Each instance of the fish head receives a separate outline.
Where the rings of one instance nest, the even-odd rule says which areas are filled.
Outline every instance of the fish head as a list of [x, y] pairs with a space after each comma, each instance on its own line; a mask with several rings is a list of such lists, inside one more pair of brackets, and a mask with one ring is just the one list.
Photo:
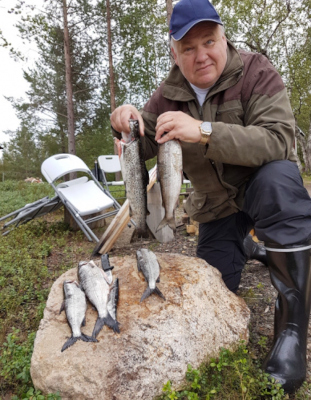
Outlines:
[[73, 280], [65, 280], [63, 284], [64, 294], [65, 292], [65, 297], [69, 297], [69, 296], [73, 295], [74, 291], [78, 288], [80, 288], [80, 287], [77, 281]]

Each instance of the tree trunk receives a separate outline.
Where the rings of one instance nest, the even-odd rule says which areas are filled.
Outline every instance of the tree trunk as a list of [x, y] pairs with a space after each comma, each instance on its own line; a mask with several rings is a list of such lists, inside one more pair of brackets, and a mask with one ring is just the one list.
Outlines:
[[306, 150], [305, 148], [306, 156], [306, 173], [309, 174], [311, 173], [311, 121], [309, 127], [308, 137], [306, 141]]
[[[107, 28], [108, 48], [109, 70], [110, 92], [110, 97], [111, 113], [116, 109], [115, 90], [115, 85], [114, 70], [113, 66], [112, 45], [111, 23], [110, 0], [106, 0], [106, 6], [107, 24]], [[115, 175], [115, 179], [118, 180], [116, 181], [121, 180], [121, 175], [118, 171]], [[114, 154], [118, 155], [118, 150], [116, 144], [114, 144]]]
[[[68, 134], [68, 153], [76, 155], [75, 145], [74, 118], [73, 99], [72, 76], [71, 61], [70, 42], [70, 38], [68, 26], [67, 11], [67, 5], [66, 0], [63, 0], [63, 13], [64, 35], [64, 49], [65, 61], [66, 77], [65, 75], [66, 83], [67, 105]], [[64, 206], [64, 221], [70, 221], [71, 215]], [[71, 173], [69, 179], [71, 180], [77, 178], [77, 173]], [[71, 227], [73, 226], [73, 223], [69, 222]]]
[[74, 116], [73, 99], [72, 76], [71, 61], [70, 42], [70, 38], [68, 26], [67, 13], [67, 5], [66, 0], [63, 0], [64, 38], [64, 52], [65, 56], [66, 78], [66, 83], [67, 105], [68, 131], [68, 151], [71, 155], [76, 153], [75, 147]]
[[[167, 18], [167, 24], [169, 28], [170, 22], [170, 21], [173, 9], [172, 0], [166, 0], [166, 4]], [[172, 66], [174, 65], [174, 61], [173, 56], [170, 49], [171, 48], [170, 43], [170, 37], [168, 33], [168, 45], [170, 57], [170, 61]]]

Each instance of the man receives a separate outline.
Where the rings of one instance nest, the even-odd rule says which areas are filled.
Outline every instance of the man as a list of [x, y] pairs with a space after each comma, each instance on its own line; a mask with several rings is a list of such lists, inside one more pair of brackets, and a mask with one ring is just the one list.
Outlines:
[[129, 132], [128, 119], [139, 119], [147, 160], [157, 154], [157, 145], [173, 139], [180, 140], [183, 152], [183, 168], [194, 189], [187, 202], [186, 209], [189, 215], [200, 223], [197, 255], [221, 271], [223, 279], [229, 289], [235, 292], [238, 288], [245, 257], [243, 242], [251, 228], [255, 229], [257, 237], [265, 243], [271, 280], [278, 292], [275, 310], [274, 344], [264, 363], [265, 370], [282, 384], [286, 391], [293, 392], [303, 383], [306, 373], [306, 346], [311, 294], [310, 264], [311, 212], [311, 201], [302, 184], [293, 150], [294, 130], [294, 119], [284, 85], [279, 75], [266, 58], [261, 55], [238, 50], [226, 39], [221, 19], [208, 0], [180, 0], [174, 8], [170, 24], [171, 47], [175, 62], [168, 77], [155, 92], [140, 114], [132, 105], [120, 106], [110, 117], [115, 136]]

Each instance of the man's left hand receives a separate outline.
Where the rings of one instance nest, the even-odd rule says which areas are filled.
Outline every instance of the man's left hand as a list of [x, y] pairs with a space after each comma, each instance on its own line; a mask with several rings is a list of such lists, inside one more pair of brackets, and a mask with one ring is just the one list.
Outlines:
[[186, 142], [190, 142], [195, 143], [201, 141], [201, 135], [199, 127], [203, 121], [196, 120], [183, 112], [179, 111], [170, 111], [162, 114], [157, 118], [156, 133], [155, 140], [160, 144], [167, 142], [168, 140], [177, 139]]

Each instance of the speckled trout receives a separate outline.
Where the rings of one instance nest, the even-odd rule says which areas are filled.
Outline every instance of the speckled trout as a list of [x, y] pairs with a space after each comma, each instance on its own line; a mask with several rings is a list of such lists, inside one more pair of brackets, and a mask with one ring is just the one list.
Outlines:
[[126, 196], [129, 202], [129, 210], [131, 218], [135, 222], [137, 236], [147, 238], [149, 235], [146, 218], [149, 213], [147, 209], [147, 186], [149, 182], [149, 175], [144, 161], [142, 144], [139, 132], [139, 125], [137, 120], [129, 120], [130, 131], [130, 135], [123, 135], [121, 140], [116, 139], [120, 161], [123, 179], [125, 184]]
[[182, 182], [182, 172], [183, 168], [182, 163], [182, 151], [180, 142], [176, 140], [170, 140], [159, 145], [157, 158], [158, 180], [160, 182], [163, 206], [165, 210], [165, 214], [163, 219], [158, 226], [156, 231], [158, 231], [167, 225], [176, 233], [175, 210], [179, 202], [179, 198]]
[[81, 289], [79, 285], [76, 281], [65, 281], [63, 285], [64, 293], [65, 298], [63, 302], [59, 313], [65, 310], [67, 319], [72, 331], [72, 336], [66, 341], [61, 350], [62, 352], [72, 345], [78, 340], [82, 340], [86, 342], [97, 342], [97, 340], [82, 333], [80, 327], [85, 325], [85, 315], [87, 307], [86, 299], [85, 294]]

